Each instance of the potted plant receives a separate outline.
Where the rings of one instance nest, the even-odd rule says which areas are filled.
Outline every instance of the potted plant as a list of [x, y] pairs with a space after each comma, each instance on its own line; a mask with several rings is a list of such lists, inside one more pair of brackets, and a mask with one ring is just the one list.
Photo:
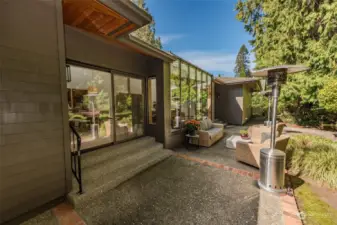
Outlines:
[[196, 120], [188, 120], [185, 122], [185, 126], [188, 134], [193, 135], [193, 136], [196, 135], [196, 131], [198, 130], [200, 126], [200, 122]]
[[240, 135], [242, 139], [248, 139], [249, 138], [248, 135], [248, 131], [246, 130], [240, 130]]

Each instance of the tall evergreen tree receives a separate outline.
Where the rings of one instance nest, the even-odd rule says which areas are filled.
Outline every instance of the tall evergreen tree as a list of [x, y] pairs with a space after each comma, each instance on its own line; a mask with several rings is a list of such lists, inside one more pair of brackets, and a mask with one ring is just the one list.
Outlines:
[[239, 0], [236, 6], [237, 14], [237, 19], [243, 22], [245, 28], [253, 37], [251, 44], [253, 45], [256, 58], [256, 67], [259, 68], [284, 64], [296, 64], [303, 63], [309, 65], [314, 73], [325, 75], [337, 75], [337, 0], [282, 0]]
[[[136, 30], [131, 34], [143, 41], [156, 47], [160, 49], [162, 48], [160, 37], [156, 37], [155, 32], [156, 34], [155, 26], [155, 22], [153, 18], [153, 21], [149, 24]], [[132, 0], [132, 2], [145, 11], [150, 14], [149, 10], [144, 1], [145, 0]]]
[[244, 23], [245, 30], [253, 36], [251, 42], [256, 59], [256, 68], [260, 68], [285, 64], [304, 64], [310, 66], [310, 71], [304, 74], [300, 73], [288, 77], [287, 84], [282, 87], [280, 96], [279, 107], [280, 111], [285, 115], [292, 115], [291, 120], [303, 125], [313, 125], [317, 126], [323, 119], [325, 123], [331, 122], [336, 123], [337, 118], [337, 114], [329, 114], [322, 111], [322, 106], [327, 112], [331, 112], [331, 105], [335, 104], [333, 96], [336, 90], [330, 86], [319, 93], [319, 91], [326, 85], [324, 81], [329, 78], [329, 83], [336, 84], [337, 77], [337, 0], [332, 0], [239, 0], [236, 5], [237, 15], [237, 19]]
[[238, 77], [250, 77], [250, 73], [249, 66], [250, 63], [249, 58], [249, 52], [245, 45], [243, 44], [240, 49], [237, 56], [236, 61], [236, 65], [234, 69], [235, 76]]

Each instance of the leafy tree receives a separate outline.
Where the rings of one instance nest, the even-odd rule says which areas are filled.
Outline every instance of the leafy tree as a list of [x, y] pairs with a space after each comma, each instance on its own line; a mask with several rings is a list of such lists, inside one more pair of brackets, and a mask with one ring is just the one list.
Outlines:
[[249, 63], [250, 65], [249, 56], [249, 52], [245, 45], [242, 45], [237, 56], [236, 61], [236, 65], [234, 69], [235, 75], [237, 77], [248, 77], [250, 76]]
[[[281, 1], [277, 0], [239, 0], [236, 6], [237, 14], [237, 19], [243, 22], [245, 29], [254, 37], [251, 41], [256, 58], [256, 68], [260, 68], [285, 64], [306, 64], [312, 69], [308, 72], [289, 76], [287, 84], [283, 86], [281, 92], [279, 109], [281, 114], [286, 115], [291, 115], [298, 124], [307, 125], [317, 125], [323, 121], [329, 121], [335, 123], [337, 113], [331, 114], [331, 106], [328, 102], [333, 103], [329, 96], [332, 96], [332, 87], [328, 88], [324, 88], [324, 81], [329, 77], [337, 77], [337, 1], [333, 0], [285, 0]], [[321, 89], [331, 92], [319, 91]]]
[[245, 28], [254, 38], [251, 42], [254, 48], [257, 69], [258, 68], [283, 64], [295, 64], [304, 63], [310, 66], [313, 71], [322, 75], [332, 74], [337, 76], [337, 1], [331, 0], [297, 0], [299, 1], [287, 0], [282, 1], [276, 0], [247, 0], [243, 1], [239, 0], [236, 6], [237, 14], [237, 19], [241, 21], [245, 24]]
[[325, 84], [323, 88], [320, 91], [319, 89], [318, 95], [319, 105], [324, 108], [329, 112], [333, 113], [337, 113], [337, 79], [328, 79]]
[[[138, 29], [131, 34], [133, 35], [145, 42], [154, 46], [160, 49], [162, 48], [161, 40], [160, 37], [156, 37], [155, 32], [156, 34], [155, 23], [154, 18], [151, 23]], [[148, 8], [145, 3], [144, 0], [132, 0], [136, 5], [147, 12], [148, 13], [150, 13]]]

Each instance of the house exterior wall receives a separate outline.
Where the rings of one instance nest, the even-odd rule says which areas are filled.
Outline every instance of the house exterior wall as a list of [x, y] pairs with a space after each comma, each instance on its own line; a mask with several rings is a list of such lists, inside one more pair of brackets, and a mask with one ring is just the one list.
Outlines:
[[0, 1], [0, 135], [0, 223], [6, 221], [64, 195], [71, 189], [71, 178], [68, 130], [66, 114], [65, 93], [65, 75], [62, 10], [61, 1], [53, 0], [40, 0], [32, 1], [19, 0], [15, 1]]
[[243, 87], [243, 118], [242, 116], [243, 123], [247, 122], [251, 117], [252, 113], [251, 102], [251, 96], [252, 96], [249, 85], [244, 84]]
[[[147, 122], [146, 128], [146, 135], [150, 136], [155, 137], [157, 142], [165, 143], [164, 142], [165, 137], [164, 132], [165, 128], [164, 127], [164, 90], [163, 88], [165, 80], [164, 75], [164, 63], [162, 60], [158, 59], [151, 59], [149, 62], [150, 66], [149, 71], [149, 76], [157, 78], [156, 79], [156, 93], [157, 97], [156, 108], [156, 113], [157, 119], [156, 124], [148, 124]], [[148, 122], [148, 117], [149, 113], [148, 110], [149, 108], [147, 106], [146, 115], [147, 120]]]
[[111, 41], [105, 40], [99, 37], [65, 25], [65, 32], [66, 54], [67, 59], [68, 59], [96, 66], [104, 67], [105, 68], [141, 76], [146, 77], [151, 76], [150, 65], [149, 66], [151, 57], [146, 56], [127, 49], [122, 47], [118, 44]]
[[[157, 80], [157, 96], [158, 100], [163, 97], [163, 61], [152, 57], [141, 54], [121, 46], [118, 44], [111, 41], [108, 41], [96, 36], [65, 25], [65, 32], [66, 54], [67, 59], [77, 62], [88, 64], [88, 65], [101, 67], [113, 70], [115, 74], [124, 73], [145, 78], [156, 76]], [[148, 107], [147, 84], [147, 79], [144, 79], [146, 89], [144, 93], [145, 100], [144, 105], [145, 109], [145, 124], [144, 135], [155, 137], [158, 142], [164, 142], [164, 132], [162, 116], [163, 116], [162, 101], [158, 101], [157, 108], [157, 114], [158, 118], [156, 126], [148, 124]]]
[[215, 118], [224, 121], [228, 122], [230, 124], [239, 125], [243, 124], [242, 116], [243, 114], [243, 96], [242, 85], [223, 85], [215, 84]]

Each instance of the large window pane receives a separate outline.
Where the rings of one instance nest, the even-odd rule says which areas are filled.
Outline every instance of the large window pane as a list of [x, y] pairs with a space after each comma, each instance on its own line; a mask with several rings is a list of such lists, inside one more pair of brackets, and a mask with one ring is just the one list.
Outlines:
[[189, 85], [190, 89], [189, 91], [190, 97], [189, 112], [190, 116], [189, 114], [190, 119], [196, 119], [196, 114], [197, 96], [197, 86], [196, 75], [196, 71], [194, 67], [190, 66], [189, 75]]
[[188, 68], [187, 64], [183, 63], [181, 63], [181, 120], [183, 121], [188, 119], [189, 98], [189, 93], [188, 76]]
[[207, 97], [208, 99], [207, 92], [207, 77], [208, 77], [206, 73], [202, 73], [202, 78], [201, 95], [201, 113], [203, 117], [207, 116], [208, 115], [207, 104]]
[[79, 132], [82, 141], [81, 148], [85, 149], [113, 142], [112, 94], [111, 85], [111, 75], [110, 73], [69, 65], [71, 66], [67, 66], [67, 73], [68, 81], [67, 79], [68, 99], [69, 119], [75, 127], [75, 129]]
[[171, 64], [171, 76], [170, 78], [171, 82], [170, 87], [171, 85], [171, 125], [172, 129], [178, 129], [180, 126], [180, 77], [180, 64], [179, 59]]
[[196, 108], [197, 114], [197, 118], [199, 121], [202, 117], [201, 108], [202, 108], [201, 99], [202, 81], [202, 74], [200, 70], [197, 70], [197, 110]]
[[208, 96], [207, 100], [208, 118], [212, 118], [212, 77], [210, 76], [208, 76], [207, 83], [207, 90]]
[[116, 126], [116, 137], [117, 141], [124, 140], [143, 135], [144, 111], [144, 107], [143, 84], [141, 79], [130, 78], [126, 76], [114, 75], [115, 96], [115, 100], [116, 108], [115, 106]]
[[156, 84], [156, 78], [150, 78], [148, 81], [148, 111], [149, 115], [148, 120], [149, 120], [149, 124], [156, 124], [156, 107], [157, 101]]

